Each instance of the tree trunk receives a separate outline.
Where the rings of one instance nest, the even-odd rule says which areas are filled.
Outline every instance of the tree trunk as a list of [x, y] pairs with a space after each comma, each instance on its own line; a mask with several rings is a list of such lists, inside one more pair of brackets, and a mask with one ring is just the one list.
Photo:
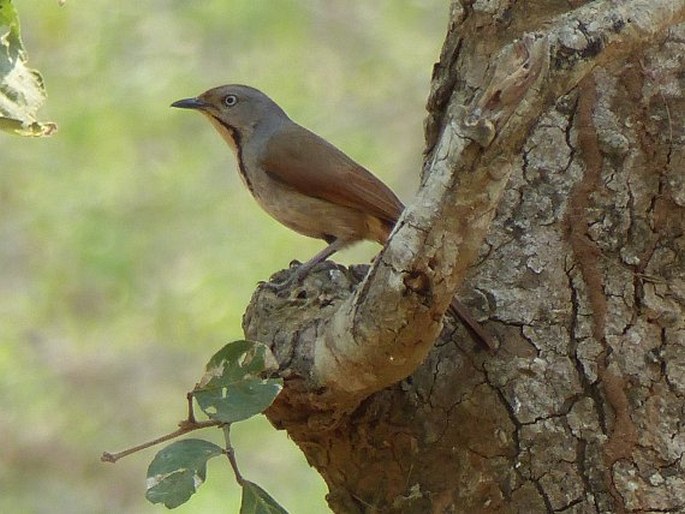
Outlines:
[[[347, 268], [324, 262], [299, 285], [280, 297], [263, 287], [257, 290], [243, 320], [246, 337], [271, 344], [287, 386], [267, 414], [274, 426], [285, 429], [329, 485], [328, 503], [336, 513], [551, 512], [684, 512], [685, 504], [685, 62], [685, 0], [483, 2], [453, 1], [448, 32], [433, 78], [426, 129], [427, 150], [421, 191], [400, 221], [390, 244], [372, 265]], [[438, 339], [434, 340], [454, 288], [502, 344], [495, 357], [479, 350], [462, 326], [447, 318]]]

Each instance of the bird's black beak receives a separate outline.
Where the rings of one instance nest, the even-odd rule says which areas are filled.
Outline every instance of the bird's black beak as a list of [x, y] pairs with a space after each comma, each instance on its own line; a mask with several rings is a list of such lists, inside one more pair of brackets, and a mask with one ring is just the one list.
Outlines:
[[187, 98], [176, 101], [171, 104], [171, 107], [181, 108], [188, 109], [202, 110], [209, 106], [205, 101], [198, 98]]

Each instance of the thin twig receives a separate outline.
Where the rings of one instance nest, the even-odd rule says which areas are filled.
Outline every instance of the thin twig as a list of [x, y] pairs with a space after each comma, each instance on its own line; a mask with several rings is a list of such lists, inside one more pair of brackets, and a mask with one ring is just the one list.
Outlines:
[[101, 461], [114, 463], [122, 458], [137, 452], [178, 437], [195, 430], [221, 425], [220, 422], [212, 420], [198, 422], [194, 420], [188, 419], [180, 422], [178, 429], [170, 433], [155, 439], [122, 451], [117, 453], [103, 452], [101, 457]]

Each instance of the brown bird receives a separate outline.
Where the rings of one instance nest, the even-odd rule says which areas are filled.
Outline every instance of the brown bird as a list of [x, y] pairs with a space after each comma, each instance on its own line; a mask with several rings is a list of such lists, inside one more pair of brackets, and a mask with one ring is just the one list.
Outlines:
[[[383, 182], [330, 143], [291, 120], [279, 106], [261, 91], [245, 85], [226, 85], [211, 89], [196, 97], [173, 102], [172, 107], [198, 110], [205, 115], [235, 153], [241, 178], [256, 200], [268, 214], [284, 225], [301, 234], [326, 241], [329, 245], [298, 268], [292, 279], [299, 280], [316, 264], [323, 261], [342, 248], [361, 240], [372, 240], [384, 245], [405, 206]], [[495, 350], [495, 344], [490, 337], [455, 298], [450, 306], [453, 311], [489, 350]]]

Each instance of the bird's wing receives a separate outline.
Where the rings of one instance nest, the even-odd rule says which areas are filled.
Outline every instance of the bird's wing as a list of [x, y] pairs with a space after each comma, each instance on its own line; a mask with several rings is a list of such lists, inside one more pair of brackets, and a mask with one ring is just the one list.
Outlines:
[[306, 195], [319, 198], [335, 204], [354, 208], [394, 224], [405, 207], [391, 190], [381, 181], [338, 149], [320, 137], [299, 125], [294, 124], [282, 129], [270, 139], [265, 154], [269, 157], [262, 160], [262, 167], [271, 177]]

